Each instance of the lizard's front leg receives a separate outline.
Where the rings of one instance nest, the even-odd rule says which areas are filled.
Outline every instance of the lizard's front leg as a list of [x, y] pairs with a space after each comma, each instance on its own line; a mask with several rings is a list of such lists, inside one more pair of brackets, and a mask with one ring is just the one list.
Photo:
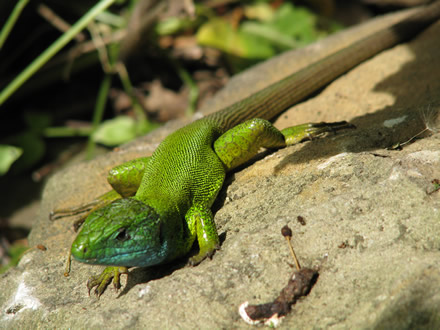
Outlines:
[[[149, 157], [143, 157], [122, 164], [113, 168], [109, 172], [107, 179], [113, 189], [94, 200], [88, 204], [67, 209], [58, 209], [51, 213], [51, 219], [55, 219], [72, 215], [82, 214], [80, 218], [73, 224], [76, 231], [82, 223], [87, 222], [89, 218], [93, 219], [93, 213], [98, 211], [109, 205], [113, 202], [124, 197], [134, 196], [140, 184], [146, 167], [150, 159]], [[96, 287], [95, 292], [99, 297], [108, 285], [113, 280], [114, 288], [120, 289], [120, 274], [128, 274], [128, 267], [109, 266], [101, 274], [93, 276], [88, 280], [87, 285], [90, 294], [92, 287]], [[70, 263], [70, 254], [69, 256], [69, 265]]]
[[188, 251], [197, 236], [198, 246], [199, 244], [199, 253], [196, 255], [190, 258], [189, 263], [194, 266], [198, 264], [206, 258], [212, 256], [215, 251], [219, 249], [219, 239], [211, 209], [205, 207], [196, 205], [191, 207], [187, 213], [185, 219], [189, 228], [190, 236], [188, 239]]
[[119, 275], [127, 272], [127, 266], [137, 266], [142, 267], [162, 263], [166, 258], [168, 242], [164, 236], [164, 227], [162, 223], [162, 219], [153, 208], [138, 200], [131, 197], [120, 199], [90, 214], [72, 245], [71, 252], [75, 259], [84, 263], [110, 265], [100, 275], [91, 277], [87, 285], [89, 292], [93, 287], [97, 287], [96, 294], [100, 296], [113, 277], [113, 282], [116, 288], [120, 288]]

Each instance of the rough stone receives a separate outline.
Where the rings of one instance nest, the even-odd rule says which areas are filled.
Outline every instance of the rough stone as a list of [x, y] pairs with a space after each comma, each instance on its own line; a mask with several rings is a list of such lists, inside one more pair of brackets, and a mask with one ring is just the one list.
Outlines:
[[[439, 42], [440, 24], [436, 24], [409, 43], [395, 47], [362, 64], [327, 87], [319, 95], [296, 106], [281, 116], [276, 123], [280, 127], [306, 121], [350, 120], [358, 129], [265, 154], [256, 161], [230, 175], [214, 207], [219, 232], [223, 240], [221, 248], [212, 258], [195, 267], [185, 267], [185, 260], [149, 269], [133, 269], [121, 292], [108, 289], [100, 299], [88, 297], [85, 283], [90, 275], [99, 272], [100, 268], [73, 262], [71, 277], [63, 277], [65, 257], [75, 234], [68, 219], [50, 222], [47, 215], [52, 208], [86, 202], [106, 190], [105, 173], [111, 166], [138, 155], [150, 153], [162, 138], [182, 122], [171, 124], [151, 135], [97, 160], [76, 165], [54, 176], [44, 191], [39, 217], [30, 236], [30, 244], [45, 244], [47, 251], [35, 249], [25, 255], [18, 266], [0, 277], [0, 328], [217, 328], [249, 328], [238, 316], [237, 307], [246, 300], [253, 304], [272, 301], [286, 284], [292, 271], [290, 254], [279, 229], [288, 224], [292, 230], [294, 246], [303, 266], [319, 268], [320, 276], [310, 294], [298, 302], [282, 324], [281, 328], [381, 329], [440, 328], [440, 192], [428, 194], [432, 186], [431, 180], [440, 178], [440, 135], [427, 132], [401, 150], [386, 150], [389, 146], [409, 139], [425, 128], [419, 112], [440, 101], [432, 92], [440, 89]], [[245, 86], [246, 74], [236, 80]], [[276, 60], [271, 68], [284, 69]], [[297, 221], [299, 215], [305, 219], [305, 226]]]

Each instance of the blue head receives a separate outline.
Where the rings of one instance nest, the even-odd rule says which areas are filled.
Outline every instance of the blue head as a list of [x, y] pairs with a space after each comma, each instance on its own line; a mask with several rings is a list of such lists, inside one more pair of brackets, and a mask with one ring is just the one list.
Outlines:
[[154, 209], [140, 201], [132, 198], [125, 198], [116, 201], [91, 213], [87, 218], [80, 232], [73, 243], [71, 249], [72, 254], [77, 260], [85, 263], [118, 266], [149, 266], [161, 263], [166, 259], [168, 246], [167, 241], [164, 237], [163, 226], [160, 217]]

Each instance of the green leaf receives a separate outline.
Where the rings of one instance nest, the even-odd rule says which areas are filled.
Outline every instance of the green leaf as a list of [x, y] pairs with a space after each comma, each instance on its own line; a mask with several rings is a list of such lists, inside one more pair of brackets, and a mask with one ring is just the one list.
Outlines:
[[261, 22], [257, 21], [249, 21], [242, 23], [242, 30], [248, 33], [261, 38], [272, 45], [277, 53], [278, 52], [293, 48], [299, 48], [319, 38], [323, 33], [317, 29], [317, 20], [316, 15], [305, 8], [299, 7], [295, 7], [290, 3], [283, 3], [275, 12], [272, 19]]
[[192, 20], [185, 18], [174, 17], [170, 17], [166, 19], [157, 23], [155, 27], [155, 30], [158, 35], [172, 35], [184, 30], [191, 28], [192, 26], [196, 24], [194, 20]]
[[244, 22], [242, 25], [242, 31], [252, 35], [260, 37], [271, 43], [272, 45], [277, 46], [282, 49], [288, 49], [298, 47], [302, 45], [293, 38], [281, 32], [269, 25], [256, 22]]
[[274, 10], [270, 5], [269, 3], [265, 2], [257, 2], [244, 7], [245, 16], [250, 19], [252, 19], [260, 21], [270, 21], [273, 19], [274, 15]]
[[295, 7], [290, 3], [284, 3], [276, 12], [273, 21], [269, 23], [272, 26], [277, 30], [289, 36], [294, 37], [299, 40], [310, 42], [316, 39], [319, 35], [316, 25], [317, 19], [316, 15], [307, 9], [302, 7]]
[[2, 274], [6, 272], [10, 267], [15, 267], [18, 263], [20, 259], [23, 255], [25, 251], [29, 250], [29, 247], [22, 245], [18, 243], [14, 243], [9, 249], [8, 254], [11, 258], [9, 264], [2, 266], [0, 266], [0, 274]]
[[[243, 68], [260, 60], [266, 59], [282, 51], [304, 46], [329, 33], [318, 28], [318, 18], [314, 13], [303, 7], [295, 7], [290, 2], [285, 2], [275, 10], [267, 3], [259, 2], [255, 4], [245, 7], [245, 13], [248, 19], [239, 26], [235, 27], [225, 19], [216, 17], [211, 19], [200, 27], [196, 36], [199, 44], [216, 48], [224, 52], [232, 68]], [[333, 25], [330, 31], [334, 30], [337, 26]]]
[[274, 55], [274, 52], [269, 42], [265, 41], [265, 40], [244, 31], [240, 28], [234, 29], [229, 22], [218, 18], [214, 18], [201, 26], [197, 33], [197, 40], [200, 45], [213, 47], [221, 50], [228, 54], [243, 58], [254, 59], [263, 59], [268, 58]]
[[8, 172], [9, 169], [13, 162], [19, 158], [22, 154], [23, 153], [22, 149], [9, 145], [0, 145], [0, 175], [3, 175]]
[[137, 136], [137, 125], [136, 120], [131, 117], [127, 116], [118, 116], [116, 118], [104, 121], [97, 129], [92, 135], [93, 141], [108, 146], [115, 146], [129, 141], [133, 139]]
[[92, 134], [92, 138], [94, 142], [103, 144], [107, 146], [115, 146], [130, 141], [136, 137], [136, 124], [135, 120], [131, 117], [127, 116], [119, 116], [115, 118], [107, 120], [100, 124], [96, 131]]
[[33, 166], [37, 164], [42, 158], [45, 152], [45, 143], [40, 134], [29, 130], [28, 131], [22, 132], [16, 135], [11, 136], [4, 140], [5, 143], [16, 146], [23, 150], [23, 154], [16, 162], [13, 167], [13, 172], [20, 172], [29, 169]]
[[137, 119], [127, 116], [118, 116], [118, 117], [104, 121], [99, 125], [97, 129], [92, 135], [92, 141], [111, 147], [119, 145], [130, 141], [139, 136], [146, 134], [159, 126], [159, 124], [149, 122], [148, 120]]
[[188, 30], [197, 28], [206, 18], [212, 16], [212, 9], [202, 5], [195, 4], [195, 17], [191, 17], [185, 16], [184, 17], [174, 16], [163, 19], [156, 23], [154, 28], [156, 33], [161, 36], [168, 35], [172, 35], [183, 32]]

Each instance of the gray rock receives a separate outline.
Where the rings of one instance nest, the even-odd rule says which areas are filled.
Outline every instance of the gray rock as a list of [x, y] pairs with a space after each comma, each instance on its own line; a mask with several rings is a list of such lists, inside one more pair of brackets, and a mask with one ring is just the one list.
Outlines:
[[[279, 229], [287, 223], [292, 229], [294, 246], [303, 266], [319, 268], [319, 279], [309, 295], [298, 302], [282, 324], [281, 328], [385, 329], [440, 328], [440, 192], [427, 193], [432, 187], [431, 180], [440, 178], [440, 136], [427, 132], [400, 151], [385, 148], [399, 142], [403, 142], [425, 128], [420, 113], [440, 102], [439, 96], [431, 93], [440, 90], [439, 27], [438, 23], [410, 43], [393, 48], [362, 64], [324, 89], [318, 96], [294, 107], [279, 118], [276, 124], [281, 128], [298, 122], [348, 120], [357, 125], [358, 129], [269, 153], [230, 176], [215, 206], [218, 229], [224, 239], [221, 249], [212, 258], [195, 267], [185, 267], [183, 261], [148, 269], [133, 269], [121, 292], [108, 289], [100, 299], [88, 297], [85, 285], [88, 277], [102, 269], [74, 262], [70, 277], [63, 277], [65, 257], [74, 236], [70, 219], [49, 222], [48, 213], [56, 207], [81, 204], [106, 191], [105, 173], [112, 166], [136, 156], [150, 153], [163, 137], [183, 122], [171, 124], [155, 133], [97, 160], [76, 165], [54, 176], [47, 185], [43, 195], [40, 214], [30, 236], [30, 245], [44, 244], [48, 251], [34, 250], [26, 254], [17, 267], [2, 275], [0, 281], [0, 328], [249, 328], [238, 316], [237, 308], [244, 300], [254, 304], [272, 301], [286, 284], [292, 271], [290, 254]], [[283, 55], [280, 60], [271, 61], [269, 67], [282, 74], [287, 55]], [[242, 81], [254, 81], [246, 73], [230, 84], [247, 85]], [[333, 37], [332, 42], [325, 41], [319, 45], [337, 46], [338, 37]], [[311, 46], [307, 51], [320, 52], [319, 46]], [[304, 217], [306, 225], [297, 222], [297, 215]]]

